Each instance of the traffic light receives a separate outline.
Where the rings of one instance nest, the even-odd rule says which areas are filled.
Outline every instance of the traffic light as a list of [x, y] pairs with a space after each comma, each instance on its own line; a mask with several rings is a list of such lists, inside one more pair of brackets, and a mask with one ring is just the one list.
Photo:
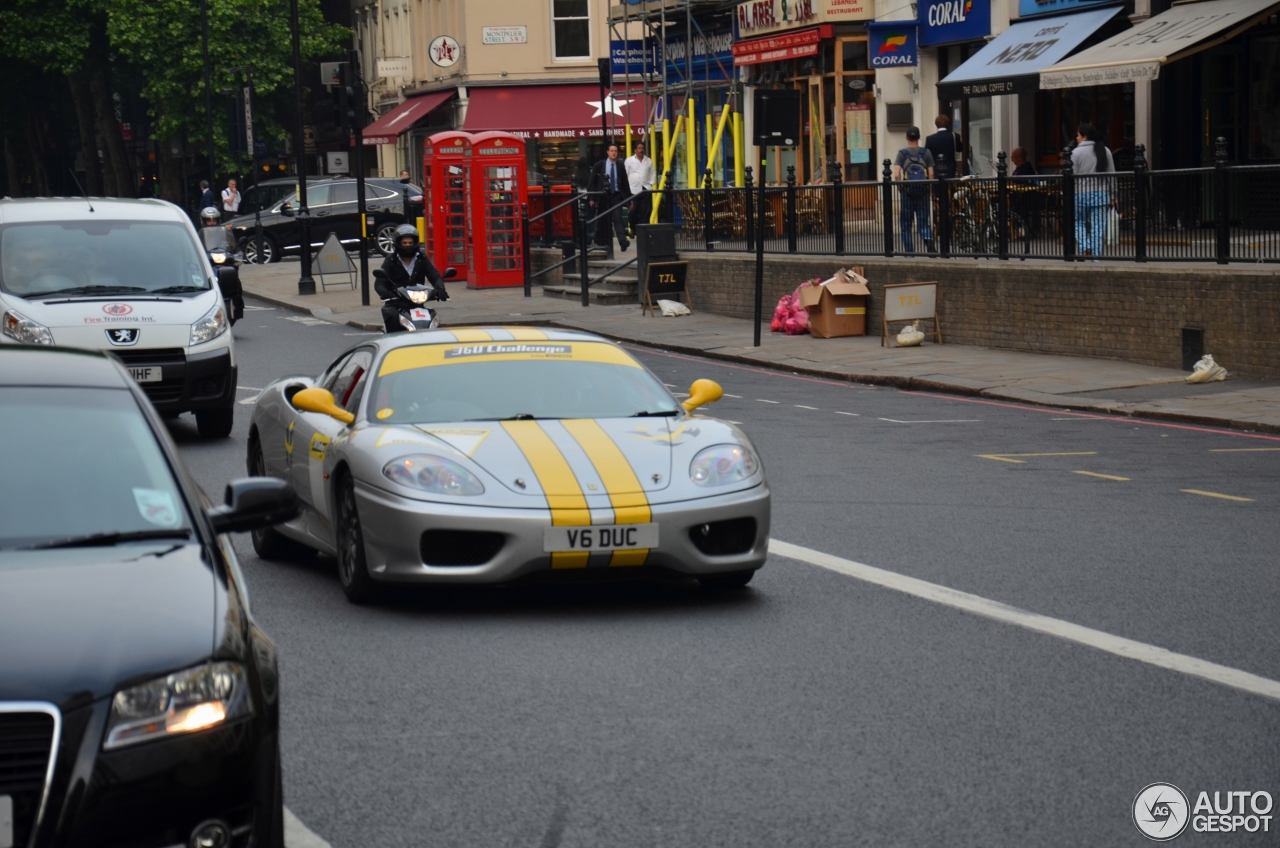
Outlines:
[[362, 101], [364, 96], [363, 89], [355, 75], [351, 71], [351, 65], [346, 62], [325, 64], [331, 69], [330, 74], [324, 78], [324, 84], [330, 87], [332, 96], [331, 106], [333, 123], [339, 126], [345, 134], [351, 134], [358, 120], [363, 127], [364, 105]]

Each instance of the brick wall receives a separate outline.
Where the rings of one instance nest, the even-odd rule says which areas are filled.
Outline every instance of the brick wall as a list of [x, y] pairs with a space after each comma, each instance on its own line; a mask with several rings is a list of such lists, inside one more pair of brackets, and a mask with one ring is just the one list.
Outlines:
[[[779, 298], [807, 278], [828, 277], [838, 267], [863, 266], [872, 291], [867, 316], [868, 334], [879, 334], [885, 284], [938, 281], [939, 315], [945, 342], [1029, 351], [1099, 357], [1176, 369], [1182, 366], [1182, 328], [1202, 329], [1205, 351], [1238, 376], [1280, 379], [1280, 271], [1231, 267], [1215, 269], [1083, 263], [999, 262], [988, 260], [921, 260], [857, 257], [765, 256], [764, 313], [767, 322]], [[754, 257], [744, 254], [685, 253], [681, 258], [689, 261], [689, 286], [694, 308], [750, 320], [753, 312]]]

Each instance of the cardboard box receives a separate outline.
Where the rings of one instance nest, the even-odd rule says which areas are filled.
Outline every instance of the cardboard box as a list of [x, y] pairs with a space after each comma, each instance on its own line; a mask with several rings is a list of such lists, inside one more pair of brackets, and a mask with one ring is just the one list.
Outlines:
[[842, 268], [830, 279], [817, 286], [808, 286], [800, 290], [801, 304], [808, 309], [810, 333], [814, 338], [826, 338], [866, 335], [866, 310], [869, 293], [866, 280], [858, 268], [851, 271]]

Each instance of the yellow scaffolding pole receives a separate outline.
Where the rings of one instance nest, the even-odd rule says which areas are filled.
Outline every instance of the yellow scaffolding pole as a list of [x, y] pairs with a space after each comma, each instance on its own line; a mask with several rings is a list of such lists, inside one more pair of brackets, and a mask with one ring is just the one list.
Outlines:
[[741, 114], [735, 112], [733, 116], [733, 136], [735, 171], [735, 186], [740, 187], [745, 187], [745, 161], [744, 128]]
[[[726, 101], [720, 120], [715, 132], [714, 139], [708, 146], [708, 168], [714, 168], [715, 157], [719, 152], [725, 128], [729, 121], [732, 110], [730, 102]], [[710, 125], [708, 125], [708, 132], [710, 135]], [[710, 115], [707, 120], [710, 121]]]
[[667, 119], [663, 119], [664, 139], [664, 145], [663, 170], [658, 187], [658, 193], [655, 195], [649, 223], [654, 224], [658, 223], [659, 211], [663, 196], [662, 192], [665, 188], [671, 169], [677, 141], [683, 128], [684, 116], [678, 115], [674, 133], [669, 133], [669, 124]]
[[[705, 116], [706, 163], [706, 169], [710, 169], [714, 171], [714, 153], [713, 146], [714, 118], [710, 108], [708, 112]], [[704, 177], [699, 183], [706, 182]]]
[[631, 125], [627, 122], [625, 125], [625, 142], [626, 158], [630, 158], [632, 154], [632, 146]]
[[698, 156], [697, 140], [696, 104], [692, 96], [688, 100], [688, 120], [686, 128], [686, 187], [691, 189], [697, 186], [698, 182], [697, 175], [697, 160]]

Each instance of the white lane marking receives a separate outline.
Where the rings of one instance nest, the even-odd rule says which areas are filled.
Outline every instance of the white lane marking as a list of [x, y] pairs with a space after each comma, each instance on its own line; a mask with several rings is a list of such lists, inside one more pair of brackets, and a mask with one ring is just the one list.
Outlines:
[[240, 405], [254, 405], [260, 396], [255, 395], [255, 396], [236, 402]]
[[814, 411], [819, 411], [818, 408], [802, 405], [796, 404], [795, 407], [797, 408]]
[[769, 552], [800, 561], [935, 603], [1093, 648], [1118, 656], [1202, 679], [1271, 699], [1280, 700], [1280, 682], [1246, 672], [1108, 633], [1013, 607], [993, 600], [771, 538]]
[[737, 399], [741, 399], [742, 397], [743, 396], [733, 395], [735, 394], [724, 393], [723, 396], [724, 397], [732, 398]]
[[360, 333], [344, 333], [344, 336], [362, 336], [383, 335], [383, 333], [371, 332], [362, 332]]
[[729, 419], [721, 419], [729, 423], [736, 425], [742, 425], [742, 422], [738, 421], [734, 421]]
[[237, 390], [243, 390], [262, 392], [264, 389], [260, 388], [244, 386], [237, 386]]
[[855, 413], [840, 411], [836, 411], [835, 415], [838, 414], [853, 417], [860, 417], [859, 414]]
[[284, 810], [285, 848], [332, 848], [328, 842], [317, 835], [308, 828], [286, 807]]
[[273, 311], [276, 309], [273, 307], [264, 307], [247, 305], [243, 308], [248, 311]]
[[764, 399], [757, 399], [758, 402], [763, 402], [771, 404], [778, 404], [781, 402], [777, 401]]
[[964, 419], [942, 420], [900, 420], [888, 418], [879, 418], [878, 420], [894, 423], [910, 424], [923, 423], [979, 423], [980, 419]]
[[299, 323], [310, 326], [329, 324], [330, 322], [313, 317], [305, 316], [288, 316], [285, 320]]

